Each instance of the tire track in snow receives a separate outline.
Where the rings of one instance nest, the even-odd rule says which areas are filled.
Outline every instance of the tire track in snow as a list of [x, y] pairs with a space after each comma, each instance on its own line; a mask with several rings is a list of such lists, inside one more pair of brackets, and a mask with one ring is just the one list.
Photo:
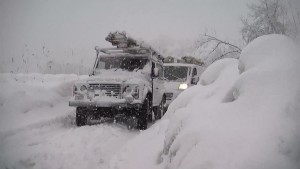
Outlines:
[[63, 116], [29, 125], [23, 128], [6, 132], [0, 134], [0, 168], [44, 168], [48, 169], [65, 168], [81, 168], [107, 168], [111, 156], [118, 151], [121, 147], [125, 145], [128, 140], [139, 134], [139, 131], [133, 130], [128, 130], [127, 127], [121, 124], [110, 124], [106, 123], [97, 125], [77, 127], [74, 122], [74, 115], [71, 111], [70, 115]]

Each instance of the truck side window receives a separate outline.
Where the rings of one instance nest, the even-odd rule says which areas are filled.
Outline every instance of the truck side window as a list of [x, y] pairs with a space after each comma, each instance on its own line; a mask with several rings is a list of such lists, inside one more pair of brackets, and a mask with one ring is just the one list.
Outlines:
[[197, 69], [195, 68], [193, 68], [192, 77], [196, 76], [197, 74]]

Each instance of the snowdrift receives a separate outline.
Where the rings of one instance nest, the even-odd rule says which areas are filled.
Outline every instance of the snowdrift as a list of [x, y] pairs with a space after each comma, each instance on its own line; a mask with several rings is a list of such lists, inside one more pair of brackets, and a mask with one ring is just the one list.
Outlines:
[[122, 169], [137, 168], [204, 169], [300, 169], [300, 80], [299, 76], [300, 68], [299, 50], [292, 40], [282, 35], [268, 35], [256, 39], [244, 49], [239, 60], [231, 59], [224, 59], [214, 63], [204, 72], [198, 85], [185, 91], [172, 103], [163, 119], [134, 139], [113, 158], [111, 168], [118, 168]]
[[[72, 93], [72, 86], [74, 81], [86, 77], [84, 76], [78, 76], [74, 74], [67, 75], [61, 74], [57, 75], [43, 74], [14, 74], [6, 73], [0, 75], [0, 132], [20, 128], [30, 124], [38, 122], [42, 120], [54, 118], [63, 115], [64, 111], [58, 107], [66, 107], [61, 104], [66, 104], [69, 97]], [[53, 111], [54, 108], [58, 111]]]
[[88, 78], [84, 76], [61, 74], [56, 75], [38, 74], [0, 74], [0, 158], [0, 169], [91, 169], [108, 168], [111, 156], [123, 146], [125, 143], [140, 132], [133, 130], [128, 130], [127, 127], [121, 124], [102, 124], [90, 126], [77, 127], [75, 123], [75, 109], [68, 106], [68, 102], [72, 93], [73, 82], [79, 79]]

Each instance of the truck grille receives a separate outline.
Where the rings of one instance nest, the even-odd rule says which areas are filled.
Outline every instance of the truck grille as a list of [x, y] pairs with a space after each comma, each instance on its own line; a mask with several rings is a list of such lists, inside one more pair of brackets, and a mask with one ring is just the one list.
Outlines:
[[106, 96], [118, 98], [120, 98], [121, 90], [121, 85], [119, 84], [89, 84], [89, 89], [92, 90], [96, 91], [97, 90], [101, 90], [102, 92], [104, 91]]
[[166, 100], [172, 100], [173, 94], [174, 93], [165, 93], [166, 97]]

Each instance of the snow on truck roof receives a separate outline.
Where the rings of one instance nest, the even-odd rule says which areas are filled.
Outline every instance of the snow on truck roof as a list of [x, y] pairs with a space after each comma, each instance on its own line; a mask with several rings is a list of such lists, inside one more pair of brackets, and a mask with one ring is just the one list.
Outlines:
[[96, 48], [97, 53], [100, 53], [101, 52], [105, 54], [97, 54], [99, 57], [123, 57], [140, 58], [152, 58], [154, 60], [161, 62], [163, 61], [163, 57], [162, 56], [152, 52], [152, 51], [142, 48], [105, 48], [97, 48], [96, 46], [95, 50]]
[[107, 54], [129, 54], [133, 55], [138, 54], [149, 54], [153, 56], [157, 56], [157, 58], [163, 60], [164, 57], [161, 54], [148, 44], [147, 45], [144, 41], [140, 41], [133, 38], [127, 35], [125, 31], [121, 32], [115, 31], [117, 32], [112, 32], [104, 39], [112, 44], [112, 46], [116, 46], [116, 48], [101, 48], [97, 46], [96, 45], [95, 49], [98, 53], [101, 52]]

